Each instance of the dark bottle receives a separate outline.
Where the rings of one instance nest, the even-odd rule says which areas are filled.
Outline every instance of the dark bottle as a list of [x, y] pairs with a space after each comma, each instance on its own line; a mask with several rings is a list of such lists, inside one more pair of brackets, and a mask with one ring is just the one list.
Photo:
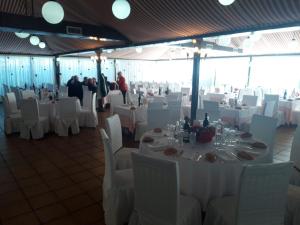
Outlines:
[[138, 106], [142, 105], [141, 104], [141, 93], [139, 91], [138, 102]]
[[161, 95], [161, 87], [159, 87], [159, 95]]
[[288, 98], [287, 97], [287, 90], [285, 90], [283, 98], [284, 99]]
[[185, 117], [185, 122], [183, 126], [184, 133], [183, 134], [183, 142], [185, 143], [189, 143], [189, 136], [190, 138], [189, 134], [191, 129], [189, 122], [189, 118]]
[[31, 87], [33, 87], [33, 91], [36, 92], [36, 88], [33, 82], [33, 86]]
[[203, 127], [205, 128], [209, 126], [208, 113], [205, 113], [205, 118], [203, 122]]

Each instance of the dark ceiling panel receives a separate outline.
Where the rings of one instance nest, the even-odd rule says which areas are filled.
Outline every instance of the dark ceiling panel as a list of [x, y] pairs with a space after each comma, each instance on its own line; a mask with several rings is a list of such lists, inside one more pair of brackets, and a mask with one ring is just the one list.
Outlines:
[[[236, 0], [232, 5], [225, 7], [219, 4], [217, 0], [129, 0], [132, 7], [132, 12], [128, 19], [124, 20], [118, 20], [112, 14], [111, 7], [114, 0], [58, 0], [63, 6], [65, 10], [65, 20], [81, 23], [97, 25], [104, 25], [114, 28], [127, 37], [134, 43], [142, 43], [201, 35], [217, 33], [261, 29], [274, 26], [285, 26], [289, 25], [300, 24], [300, 0]], [[46, 37], [52, 50], [48, 52], [65, 52], [86, 49], [95, 46], [89, 42], [74, 40], [70, 43], [66, 44], [64, 39], [58, 39], [54, 37]], [[0, 11], [10, 13], [26, 15], [26, 5], [24, 0], [0, 0]], [[30, 47], [25, 44], [20, 44], [19, 48], [13, 47], [16, 42], [6, 38], [2, 38], [0, 44], [12, 47], [9, 51], [18, 51], [22, 53], [28, 52]], [[34, 16], [41, 17], [41, 6], [47, 0], [34, 0]], [[32, 13], [30, 1], [27, 1], [27, 16]], [[53, 46], [50, 45], [53, 38]], [[4, 48], [8, 51], [8, 47], [0, 47]]]

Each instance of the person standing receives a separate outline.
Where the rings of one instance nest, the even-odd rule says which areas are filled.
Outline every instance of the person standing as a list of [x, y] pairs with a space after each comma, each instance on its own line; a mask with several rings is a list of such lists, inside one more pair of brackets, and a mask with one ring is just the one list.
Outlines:
[[121, 71], [119, 71], [117, 75], [118, 75], [117, 83], [118, 83], [120, 91], [121, 91], [123, 96], [123, 101], [125, 105], [126, 103], [126, 94], [128, 90], [128, 85], [126, 83], [125, 77], [123, 75]]

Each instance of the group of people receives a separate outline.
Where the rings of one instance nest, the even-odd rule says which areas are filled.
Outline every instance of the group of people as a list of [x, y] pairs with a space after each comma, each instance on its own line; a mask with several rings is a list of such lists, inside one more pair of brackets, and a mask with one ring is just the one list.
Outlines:
[[112, 87], [113, 85], [113, 89], [117, 88], [122, 92], [124, 104], [126, 103], [126, 94], [128, 90], [128, 86], [126, 83], [125, 77], [123, 76], [122, 72], [118, 72], [117, 77], [117, 81], [118, 87], [114, 87], [113, 82], [111, 83], [107, 81], [107, 77], [102, 73], [100, 77], [99, 78], [99, 83], [98, 85], [96, 78], [92, 78], [84, 77], [82, 83], [80, 80], [79, 82], [79, 77], [75, 75], [70, 78], [67, 83], [68, 91], [68, 96], [71, 97], [76, 97], [80, 99], [80, 101], [82, 101], [83, 95], [83, 86], [87, 86], [89, 91], [92, 91], [92, 93], [97, 93], [98, 87], [100, 84], [99, 90], [99, 94], [102, 100], [107, 95], [109, 91]]

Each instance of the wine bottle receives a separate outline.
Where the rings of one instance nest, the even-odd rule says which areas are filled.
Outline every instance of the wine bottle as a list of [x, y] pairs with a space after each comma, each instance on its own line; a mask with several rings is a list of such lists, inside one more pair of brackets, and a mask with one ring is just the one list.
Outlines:
[[208, 113], [205, 113], [205, 118], [203, 122], [203, 127], [205, 128], [209, 126]]

